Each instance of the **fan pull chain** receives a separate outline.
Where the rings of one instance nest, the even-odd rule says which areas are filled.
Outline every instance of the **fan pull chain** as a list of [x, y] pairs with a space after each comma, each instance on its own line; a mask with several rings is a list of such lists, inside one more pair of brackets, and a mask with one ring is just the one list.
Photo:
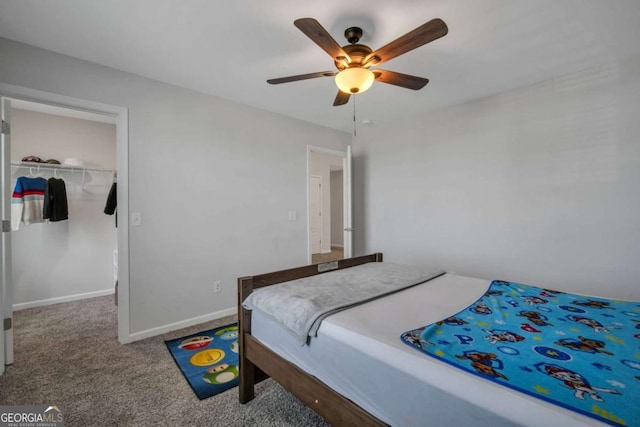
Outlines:
[[355, 138], [356, 136], [356, 100], [357, 96], [355, 95], [353, 95], [353, 134]]

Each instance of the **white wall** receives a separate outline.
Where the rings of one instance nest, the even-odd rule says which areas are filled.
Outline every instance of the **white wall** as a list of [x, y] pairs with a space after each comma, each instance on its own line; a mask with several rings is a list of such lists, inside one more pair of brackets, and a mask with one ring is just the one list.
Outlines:
[[513, 280], [540, 286], [612, 297], [640, 299], [640, 127], [640, 58], [611, 64], [443, 110], [386, 128], [362, 128], [355, 143], [356, 177], [356, 230], [366, 230], [358, 235], [356, 252], [383, 251], [386, 260], [422, 264], [481, 278]]
[[[288, 211], [306, 212], [306, 166], [307, 144], [343, 151], [352, 138], [348, 134], [184, 89], [0, 38], [0, 81], [6, 83], [129, 108], [129, 211], [142, 213], [142, 226], [130, 228], [130, 333], [161, 332], [163, 327], [229, 309], [236, 306], [236, 279], [240, 276], [305, 264], [307, 260], [307, 237], [305, 215], [298, 215], [298, 221], [288, 221]], [[222, 280], [222, 293], [213, 294], [213, 280]]]
[[310, 175], [322, 176], [322, 220], [321, 253], [329, 253], [331, 250], [331, 245], [332, 211], [331, 185], [330, 172], [332, 167], [342, 167], [343, 158], [316, 152], [311, 152], [310, 161]]
[[[25, 307], [79, 294], [88, 294], [113, 291], [113, 251], [117, 246], [117, 240], [114, 217], [105, 215], [103, 211], [112, 180], [111, 173], [87, 172], [82, 187], [82, 173], [61, 171], [57, 175], [65, 180], [69, 210], [69, 221], [21, 225], [19, 230], [12, 233], [12, 269], [13, 303], [19, 307]], [[116, 140], [115, 125], [16, 109], [12, 109], [12, 130], [11, 152], [13, 160], [19, 160], [28, 155], [36, 155], [44, 160], [55, 158], [61, 162], [70, 157], [82, 159], [85, 166], [116, 169]], [[28, 175], [31, 168], [12, 168], [12, 189], [18, 177]], [[38, 172], [34, 168], [36, 174], [47, 179], [53, 176], [52, 170]]]
[[343, 177], [343, 170], [330, 172], [330, 183], [331, 215], [331, 246], [343, 246], [344, 238], [344, 224]]

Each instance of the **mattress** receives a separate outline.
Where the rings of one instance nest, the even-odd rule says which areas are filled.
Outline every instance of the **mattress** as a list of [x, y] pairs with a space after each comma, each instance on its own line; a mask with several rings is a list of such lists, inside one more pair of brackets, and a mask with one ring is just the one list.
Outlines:
[[314, 376], [376, 417], [392, 426], [415, 426], [426, 425], [449, 426], [538, 426], [542, 425], [565, 426], [602, 426], [606, 424], [563, 408], [487, 381], [427, 356], [403, 343], [399, 336], [405, 331], [432, 323], [459, 312], [480, 298], [489, 287], [491, 281], [452, 274], [451, 273], [386, 297], [337, 313], [325, 319], [309, 345], [301, 346], [294, 336], [269, 317], [258, 310], [254, 310], [252, 316], [252, 335], [262, 343], [306, 372]]

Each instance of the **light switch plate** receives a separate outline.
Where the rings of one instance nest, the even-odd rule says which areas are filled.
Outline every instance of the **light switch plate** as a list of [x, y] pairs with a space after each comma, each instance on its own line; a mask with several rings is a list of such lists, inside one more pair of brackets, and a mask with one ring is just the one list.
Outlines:
[[288, 220], [291, 221], [296, 221], [297, 219], [297, 212], [295, 211], [289, 211], [288, 214]]

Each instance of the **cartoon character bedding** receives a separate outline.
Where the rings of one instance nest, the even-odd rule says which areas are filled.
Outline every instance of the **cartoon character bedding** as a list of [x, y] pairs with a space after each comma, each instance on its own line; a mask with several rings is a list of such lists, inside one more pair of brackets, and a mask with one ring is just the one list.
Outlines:
[[437, 323], [403, 333], [401, 339], [406, 343], [433, 357], [479, 376], [613, 425], [640, 426], [640, 303], [582, 296], [503, 281], [493, 281], [483, 297], [464, 310]]

